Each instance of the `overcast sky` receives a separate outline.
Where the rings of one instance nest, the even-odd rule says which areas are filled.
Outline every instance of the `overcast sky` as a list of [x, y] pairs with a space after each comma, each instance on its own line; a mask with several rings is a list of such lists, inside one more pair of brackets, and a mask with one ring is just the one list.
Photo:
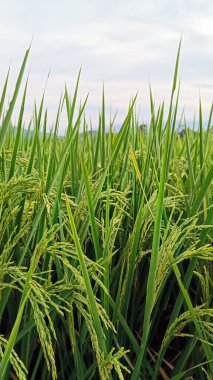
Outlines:
[[56, 114], [58, 101], [65, 84], [72, 90], [80, 66], [83, 66], [80, 87], [80, 97], [90, 93], [87, 108], [87, 116], [91, 115], [94, 124], [96, 124], [98, 110], [100, 106], [103, 80], [105, 84], [107, 106], [112, 113], [118, 111], [117, 123], [121, 122], [127, 110], [130, 98], [139, 90], [138, 105], [142, 121], [147, 121], [149, 116], [149, 83], [150, 81], [157, 103], [169, 97], [177, 49], [181, 33], [183, 37], [179, 76], [181, 80], [181, 107], [185, 106], [186, 117], [191, 121], [198, 108], [199, 92], [201, 95], [205, 120], [207, 117], [213, 97], [213, 0], [128, 0], [108, 1], [88, 0], [71, 1], [61, 0], [41, 0], [31, 1], [27, 0], [15, 1], [1, 1], [0, 24], [0, 85], [1, 89], [9, 64], [11, 64], [11, 72], [10, 89], [12, 90], [24, 53], [33, 36], [33, 42], [29, 60], [30, 76], [26, 113], [26, 118], [31, 111], [34, 100], [39, 100], [50, 68], [51, 70], [46, 93], [46, 105], [49, 110], [49, 120], [52, 121]]

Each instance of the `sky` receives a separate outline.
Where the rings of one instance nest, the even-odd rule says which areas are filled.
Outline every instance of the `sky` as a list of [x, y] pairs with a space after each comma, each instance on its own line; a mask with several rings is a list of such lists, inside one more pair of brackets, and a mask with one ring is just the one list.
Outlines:
[[[140, 114], [140, 122], [148, 122], [150, 116], [149, 97], [149, 82], [152, 88], [156, 105], [163, 101], [168, 102], [171, 91], [172, 81], [177, 50], [181, 34], [182, 42], [179, 76], [181, 82], [180, 113], [184, 107], [187, 120], [191, 121], [198, 112], [199, 97], [201, 95], [204, 119], [207, 120], [213, 97], [213, 0], [130, 0], [109, 0], [105, 1], [91, 0], [69, 1], [65, 0], [1, 1], [0, 24], [0, 90], [2, 88], [9, 65], [11, 66], [10, 84], [9, 89], [12, 93], [17, 75], [25, 52], [33, 37], [27, 72], [30, 70], [29, 85], [25, 115], [26, 120], [31, 116], [34, 102], [40, 100], [50, 69], [50, 76], [47, 83], [45, 105], [48, 109], [48, 120], [51, 125], [55, 117], [59, 99], [66, 83], [69, 90], [72, 94], [79, 68], [82, 67], [79, 95], [79, 102], [89, 93], [86, 111], [87, 118], [91, 118], [93, 125], [97, 125], [98, 115], [101, 105], [102, 88], [104, 82], [108, 121], [110, 115], [117, 113], [116, 122], [119, 126], [126, 114], [130, 99], [138, 92], [137, 108]], [[67, 126], [65, 118], [61, 123], [61, 130]], [[16, 121], [18, 113], [18, 106], [13, 117]], [[18, 105], [22, 99], [20, 94]]]

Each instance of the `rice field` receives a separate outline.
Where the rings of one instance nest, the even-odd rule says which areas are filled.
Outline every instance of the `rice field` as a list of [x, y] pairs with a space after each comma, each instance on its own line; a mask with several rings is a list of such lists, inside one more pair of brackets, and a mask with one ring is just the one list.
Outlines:
[[[94, 131], [84, 115], [87, 99], [79, 100], [80, 73], [70, 92], [65, 88], [59, 104], [54, 127], [48, 132], [48, 111], [44, 107], [44, 98], [36, 105], [29, 125], [25, 126], [25, 104], [28, 82], [23, 79], [30, 50], [26, 52], [9, 106], [7, 102], [9, 73], [6, 78], [0, 100], [0, 332], [0, 379], [40, 379], [87, 380], [91, 379], [172, 380], [186, 379], [209, 380], [213, 379], [213, 311], [212, 307], [213, 209], [213, 151], [212, 106], [207, 123], [204, 127], [201, 100], [198, 112], [198, 128], [190, 129], [184, 116], [177, 120], [179, 93], [178, 70], [180, 50], [179, 46], [171, 89], [170, 103], [156, 105], [150, 87], [150, 102], [151, 118], [147, 129], [141, 127], [137, 118], [136, 106], [137, 96], [131, 100], [126, 116], [119, 131], [115, 133], [114, 120], [106, 121], [104, 91], [102, 96], [98, 130]], [[65, 110], [67, 118], [67, 128], [63, 138], [58, 135], [61, 114]], [[15, 126], [11, 121], [17, 99], [22, 99], [18, 120]]]

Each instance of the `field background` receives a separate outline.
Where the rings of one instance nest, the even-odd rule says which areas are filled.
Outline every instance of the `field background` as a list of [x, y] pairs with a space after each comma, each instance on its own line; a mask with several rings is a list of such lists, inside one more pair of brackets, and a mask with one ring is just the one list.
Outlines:
[[[9, 72], [0, 99], [0, 133], [0, 247], [0, 312], [1, 324], [0, 347], [0, 375], [1, 379], [116, 379], [213, 379], [212, 347], [212, 277], [213, 167], [212, 163], [213, 153], [212, 108], [210, 109], [207, 127], [203, 127], [201, 99], [199, 107], [199, 128], [189, 129], [184, 114], [177, 120], [179, 94], [178, 67], [180, 51], [179, 47], [167, 113], [164, 104], [155, 104], [150, 87], [150, 102], [151, 118], [148, 126], [138, 124], [136, 104], [137, 97], [130, 99], [129, 108], [119, 131], [114, 130], [114, 118], [106, 122], [104, 89], [101, 103], [98, 130], [93, 130], [90, 122], [84, 117], [87, 98], [80, 101], [78, 97], [80, 73], [70, 95], [68, 89], [64, 90], [53, 129], [47, 134], [48, 112], [43, 105], [45, 94], [35, 108], [29, 125], [24, 124], [25, 104], [28, 82], [24, 83], [23, 77], [29, 51], [25, 55], [11, 100], [8, 107], [6, 99]], [[62, 109], [67, 113], [67, 128], [64, 137], [58, 136]], [[17, 100], [21, 95], [22, 100], [17, 124], [13, 125], [11, 117]]]

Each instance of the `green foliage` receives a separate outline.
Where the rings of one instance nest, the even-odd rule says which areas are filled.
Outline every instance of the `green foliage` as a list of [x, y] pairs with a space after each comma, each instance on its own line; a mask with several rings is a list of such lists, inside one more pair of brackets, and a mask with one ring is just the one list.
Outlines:
[[[87, 98], [77, 107], [80, 73], [70, 98], [67, 87], [61, 97], [53, 130], [48, 134], [48, 114], [44, 107], [44, 94], [40, 104], [35, 106], [32, 119], [26, 132], [24, 128], [24, 113], [28, 79], [24, 85], [17, 127], [12, 124], [12, 115], [24, 76], [29, 50], [26, 53], [9, 107], [5, 107], [9, 76], [8, 72], [0, 99], [0, 334], [0, 379], [92, 379], [185, 379], [187, 375], [197, 379], [211, 379], [213, 375], [213, 319], [212, 305], [213, 271], [213, 182], [213, 132], [211, 126], [213, 107], [211, 107], [207, 128], [204, 128], [201, 100], [199, 104], [199, 131], [190, 130], [183, 114], [184, 130], [179, 134], [177, 119], [179, 92], [178, 81], [179, 47], [168, 112], [166, 115], [164, 104], [155, 105], [150, 87], [151, 120], [147, 128], [141, 128], [136, 115], [136, 96], [131, 102], [125, 119], [118, 133], [113, 130], [114, 118], [107, 122], [104, 88], [98, 130], [88, 127], [84, 114]], [[58, 136], [61, 114], [65, 109], [67, 117], [67, 129], [63, 137]]]

